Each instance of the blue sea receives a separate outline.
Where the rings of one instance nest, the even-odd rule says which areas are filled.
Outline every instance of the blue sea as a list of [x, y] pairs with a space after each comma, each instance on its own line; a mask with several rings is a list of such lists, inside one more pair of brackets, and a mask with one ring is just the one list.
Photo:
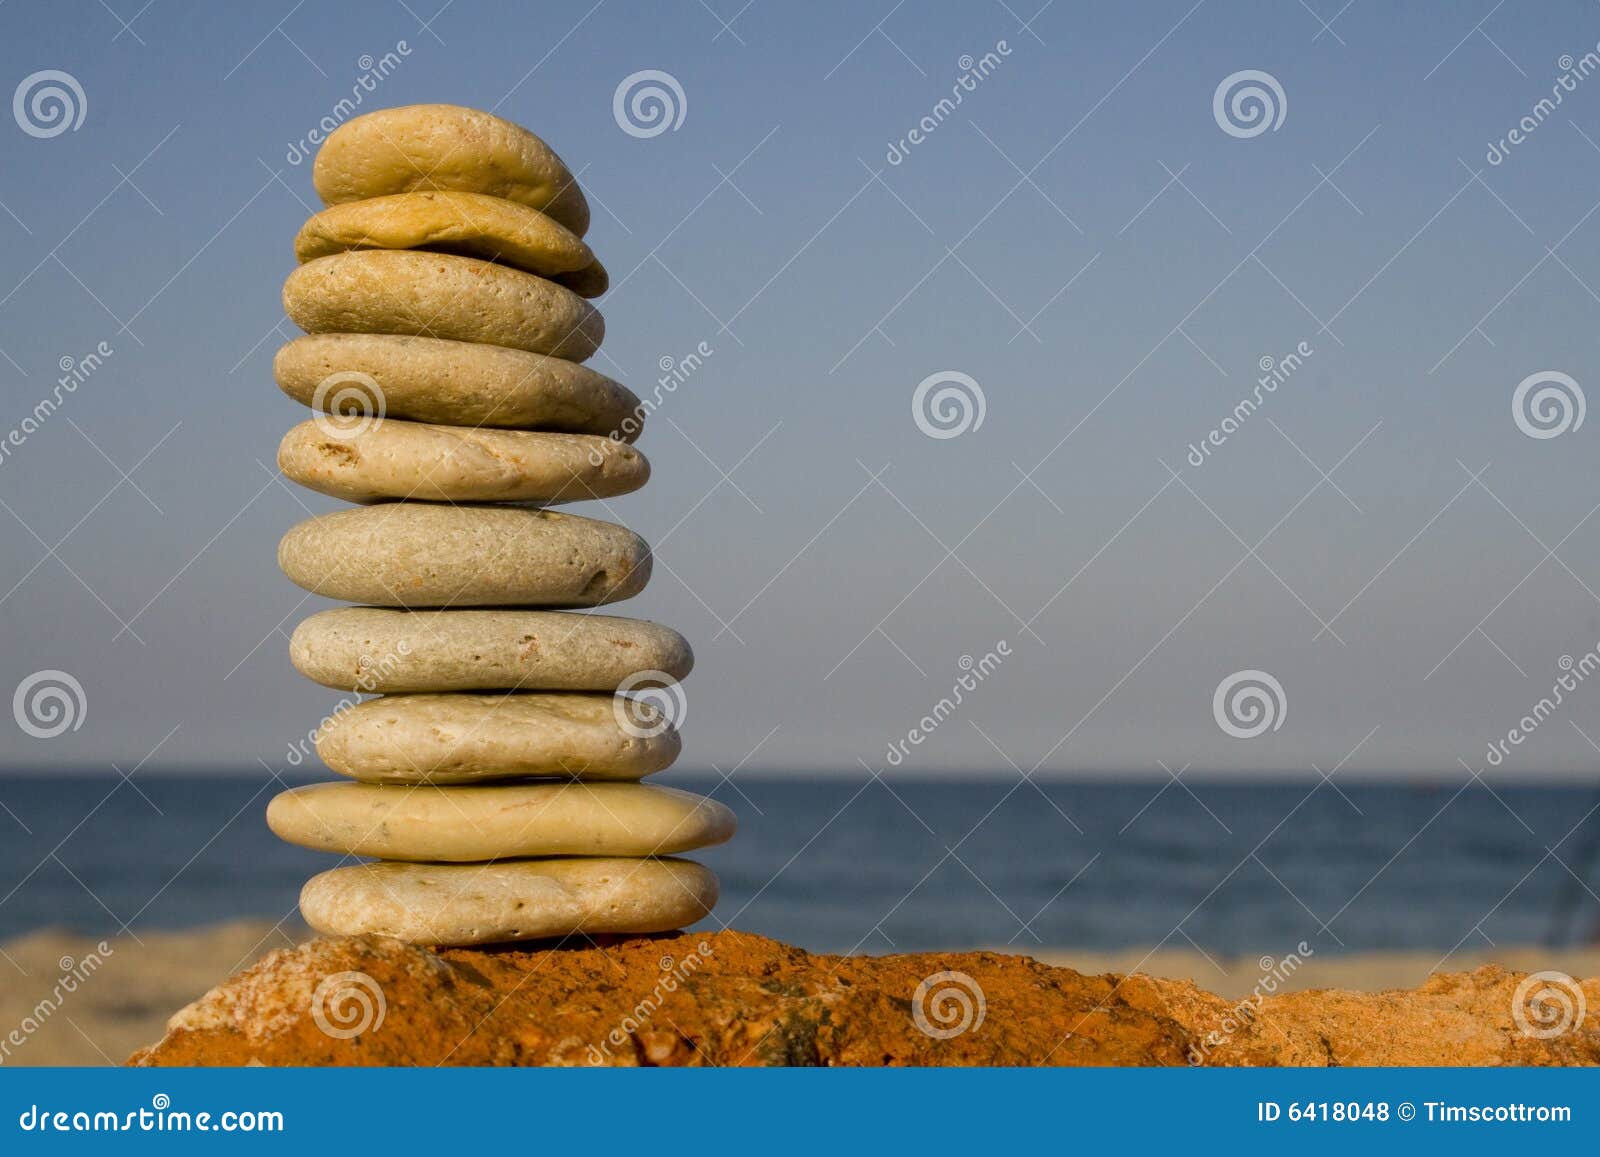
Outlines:
[[[1323, 953], [1589, 941], [1600, 927], [1600, 798], [1591, 788], [1343, 784], [1126, 781], [1026, 782], [1016, 777], [927, 780], [807, 777], [747, 771], [730, 780], [670, 772], [658, 782], [714, 795], [738, 811], [742, 827], [732, 843], [697, 855], [721, 876], [722, 900], [708, 927], [732, 926], [821, 951], [887, 952], [967, 947], [1110, 949], [1161, 944], [1232, 954], [1286, 951], [1303, 939]], [[258, 774], [143, 774], [134, 779], [77, 775], [0, 777], [0, 940], [50, 925], [94, 933], [193, 926], [231, 919], [291, 917], [300, 883], [335, 859], [282, 844], [265, 827], [262, 809], [283, 782]]]

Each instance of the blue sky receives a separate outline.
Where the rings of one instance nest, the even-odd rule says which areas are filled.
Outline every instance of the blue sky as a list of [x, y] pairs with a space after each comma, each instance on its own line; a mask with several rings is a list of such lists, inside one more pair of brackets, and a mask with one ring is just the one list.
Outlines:
[[[614, 274], [599, 369], [647, 394], [667, 361], [707, 345], [705, 363], [666, 396], [640, 441], [655, 469], [647, 489], [582, 512], [626, 522], [658, 547], [655, 579], [620, 611], [671, 623], [695, 644], [683, 767], [877, 770], [912, 728], [927, 732], [894, 771], [991, 770], [1435, 773], [1463, 779], [1600, 639], [1600, 536], [1593, 419], [1554, 437], [1528, 437], [1512, 416], [1518, 383], [1553, 371], [1593, 394], [1600, 272], [1600, 77], [1574, 80], [1557, 107], [1535, 109], [1600, 41], [1596, 5], [1144, 4], [628, 4], [375, 3], [231, 6], [13, 1], [0, 9], [0, 78], [9, 92], [43, 69], [68, 73], [82, 90], [82, 124], [46, 137], [0, 117], [0, 429], [17, 430], [63, 371], [105, 342], [103, 363], [0, 460], [0, 691], [47, 669], [70, 673], [84, 689], [80, 727], [45, 740], [5, 727], [5, 766], [276, 766], [335, 699], [289, 667], [284, 632], [319, 607], [275, 570], [276, 539], [298, 519], [338, 504], [284, 485], [271, 468], [278, 437], [304, 414], [271, 383], [271, 353], [294, 333], [278, 301], [295, 231], [315, 202], [309, 168], [288, 154], [386, 52], [402, 57], [364, 106], [445, 101], [493, 109], [543, 135], [580, 175], [595, 211], [589, 240]], [[1600, 679], [1576, 687], [1492, 772], [1507, 777], [1585, 773], [1600, 753]], [[624, 132], [612, 113], [618, 84], [645, 69], [668, 72], [683, 89], [682, 124], [647, 139]], [[917, 385], [939, 373], [964, 373], [983, 394], [983, 422], [954, 437], [927, 437], [912, 416]], [[1282, 689], [1277, 728], [1242, 740], [1217, 723], [1215, 691], [1241, 671], [1267, 671]], [[1281, 89], [1281, 124], [1253, 136], [1218, 123], [1212, 98], [1225, 77], [1267, 72]], [[1199, 466], [1188, 457], [1286, 353], [1310, 351]], [[932, 730], [919, 723], [1002, 640], [1010, 653]], [[992, 51], [998, 62], [947, 115], [936, 110], [969, 66]], [[927, 116], [935, 126], [894, 165], [887, 153]], [[1491, 164], [1487, 153], [1527, 116], [1535, 126]]]

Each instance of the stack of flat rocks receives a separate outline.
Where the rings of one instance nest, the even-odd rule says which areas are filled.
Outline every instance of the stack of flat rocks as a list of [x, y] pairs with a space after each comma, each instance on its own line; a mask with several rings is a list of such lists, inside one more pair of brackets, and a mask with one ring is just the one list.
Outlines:
[[583, 240], [589, 208], [566, 164], [534, 134], [490, 114], [445, 104], [381, 110], [349, 121], [330, 136], [314, 162], [314, 184], [326, 207], [301, 229], [283, 299], [288, 316], [308, 333], [278, 351], [274, 373], [283, 391], [319, 412], [283, 438], [278, 464], [292, 481], [358, 505], [297, 524], [279, 543], [280, 568], [306, 591], [362, 605], [319, 612], [297, 626], [289, 647], [295, 668], [322, 685], [378, 697], [343, 701], [315, 735], [319, 757], [350, 780], [291, 789], [270, 802], [267, 823], [285, 841], [360, 860], [313, 877], [300, 895], [303, 918], [324, 934], [385, 934], [418, 944], [464, 945], [594, 933], [649, 933], [679, 928], [705, 917], [718, 895], [713, 873], [676, 855], [727, 840], [736, 826], [731, 810], [709, 799], [639, 782], [673, 763], [681, 744], [668, 713], [626, 690], [646, 682], [669, 686], [689, 673], [693, 654], [680, 634], [652, 622], [581, 612], [638, 594], [650, 577], [650, 548], [625, 527], [549, 509], [564, 502], [620, 496], [645, 484], [650, 466], [630, 442], [640, 429], [641, 403], [627, 388], [580, 364], [600, 346], [604, 321], [587, 299], [605, 292], [608, 276]]

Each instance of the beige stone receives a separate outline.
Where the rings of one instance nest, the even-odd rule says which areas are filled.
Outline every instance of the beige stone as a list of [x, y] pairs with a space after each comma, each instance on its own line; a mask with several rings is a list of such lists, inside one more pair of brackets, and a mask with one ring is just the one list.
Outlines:
[[448, 104], [424, 104], [379, 110], [347, 121], [330, 135], [318, 153], [313, 168], [313, 184], [326, 205], [421, 189], [460, 190], [507, 198], [541, 210], [580, 236], [587, 232], [590, 210], [573, 175], [558, 155], [534, 133], [490, 113]]
[[675, 631], [653, 622], [605, 615], [519, 610], [473, 610], [413, 611], [368, 607], [325, 610], [299, 623], [290, 640], [290, 656], [295, 668], [312, 680], [339, 690], [373, 693], [502, 690], [614, 691], [630, 676], [648, 670], [682, 680], [694, 666], [689, 642]]
[[353, 249], [427, 249], [506, 264], [551, 279], [592, 268], [596, 258], [582, 239], [541, 212], [514, 201], [473, 193], [449, 191], [421, 191], [391, 195], [335, 205], [314, 214], [302, 227], [294, 242], [296, 260], [303, 262]]
[[572, 291], [543, 278], [507, 266], [465, 257], [420, 251], [371, 249], [349, 251], [318, 258], [297, 267], [284, 283], [283, 306], [290, 319], [309, 333], [380, 333], [410, 335], [489, 344], [582, 361], [597, 351], [604, 335], [604, 320], [596, 309]]
[[357, 503], [396, 498], [439, 502], [538, 502], [548, 504], [614, 497], [641, 488], [649, 477], [649, 461], [633, 447], [601, 436], [446, 426], [389, 419], [343, 425], [337, 418], [309, 419], [289, 430], [280, 444], [277, 463], [285, 476], [313, 490]]
[[589, 265], [579, 270], [554, 275], [553, 279], [581, 297], [591, 299], [601, 296], [610, 289], [609, 275], [604, 265], [597, 259]]
[[725, 842], [735, 831], [736, 819], [731, 809], [711, 799], [674, 789], [634, 784], [538, 783], [452, 787], [322, 783], [285, 790], [267, 806], [267, 824], [282, 840], [308, 848], [354, 856], [420, 862], [476, 862], [540, 856], [651, 856], [676, 854]]
[[585, 366], [563, 359], [495, 346], [419, 336], [339, 333], [307, 335], [281, 346], [274, 359], [274, 375], [283, 392], [312, 408], [330, 405], [341, 389], [362, 389], [363, 380], [371, 380], [368, 402], [358, 404], [357, 412], [452, 425], [524, 428], [614, 436], [631, 443], [642, 425], [642, 402], [631, 390]]
[[586, 781], [637, 780], [670, 766], [682, 746], [677, 731], [647, 703], [632, 703], [632, 714], [620, 713], [615, 695], [567, 693], [468, 694], [393, 694], [368, 700], [327, 720], [316, 737], [317, 755], [333, 770], [364, 782], [456, 784], [536, 777], [572, 778]]
[[601, 933], [640, 934], [675, 930], [704, 918], [714, 907], [718, 893], [717, 877], [698, 863], [676, 859], [559, 858], [476, 864], [413, 864], [389, 862], [337, 868], [310, 879], [299, 897], [302, 916], [312, 928], [329, 935], [382, 935], [417, 944], [458, 946]]
[[541, 509], [507, 506], [454, 506], [400, 501], [339, 511], [305, 520], [289, 530], [279, 544], [278, 562], [286, 576], [309, 591], [336, 599], [385, 606], [593, 606], [629, 598], [644, 588], [650, 575], [650, 550], [641, 538], [619, 525]]

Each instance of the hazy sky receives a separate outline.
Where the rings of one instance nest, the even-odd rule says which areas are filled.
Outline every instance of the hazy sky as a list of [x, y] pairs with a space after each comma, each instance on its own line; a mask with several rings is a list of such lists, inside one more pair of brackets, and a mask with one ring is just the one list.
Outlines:
[[[0, 541], [0, 692], [41, 671], [67, 671], [85, 693], [79, 728], [42, 740], [5, 721], [3, 765], [276, 766], [338, 697], [292, 671], [285, 632], [321, 606], [276, 571], [275, 542], [296, 520], [339, 504], [283, 484], [271, 468], [278, 437], [305, 414], [272, 384], [272, 351], [295, 332], [279, 305], [294, 232], [316, 200], [299, 143], [387, 52], [396, 60], [362, 107], [440, 100], [493, 109], [543, 135], [579, 174], [595, 212], [589, 240], [613, 272], [599, 369], [648, 395], [666, 362], [707, 346], [703, 365], [664, 397], [640, 441], [655, 469], [646, 490], [580, 512], [627, 522], [658, 548], [651, 587], [616, 610], [673, 624], [695, 644], [682, 766], [804, 769], [1172, 770], [1469, 772], [1600, 640], [1599, 417], [1552, 437], [1529, 437], [1513, 416], [1517, 385], [1535, 374], [1570, 400], [1600, 388], [1600, 76], [1578, 76], [1600, 37], [1596, 5], [1176, 3], [807, 4], [449, 3], [198, 5], [13, 0], [0, 9], [0, 92], [25, 91], [0, 128], [0, 442]], [[1600, 676], [1569, 691], [1496, 774], [1583, 773], [1599, 758]], [[681, 125], [648, 137], [625, 132], [613, 112], [618, 85], [642, 69], [668, 73], [682, 89]], [[1241, 671], [1268, 672], [1282, 689], [1276, 730], [1235, 738], [1213, 711], [1218, 684]], [[950, 388], [983, 400], [982, 420], [954, 437], [927, 436], [912, 413], [920, 382]], [[1223, 79], [1250, 69], [1270, 75], [1271, 127], [1232, 121]], [[67, 72], [82, 123], [60, 132], [25, 98]], [[37, 428], [22, 427], [63, 373], [103, 343], [110, 352]], [[1191, 454], [1289, 353], [1299, 361], [1207, 455]], [[917, 744], [906, 735], [989, 652], [988, 674]]]

